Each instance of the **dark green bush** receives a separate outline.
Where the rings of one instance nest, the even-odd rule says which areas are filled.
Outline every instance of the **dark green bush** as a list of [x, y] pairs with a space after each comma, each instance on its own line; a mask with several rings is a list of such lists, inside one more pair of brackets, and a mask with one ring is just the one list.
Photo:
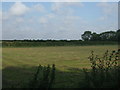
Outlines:
[[37, 70], [29, 84], [28, 88], [48, 88], [46, 89], [52, 88], [54, 83], [55, 77], [55, 65], [53, 64], [51, 68], [48, 64], [47, 68], [46, 66], [42, 67], [40, 64], [37, 69]]
[[91, 70], [83, 69], [85, 76], [85, 83], [86, 87], [93, 88], [106, 88], [104, 87], [109, 88], [120, 88], [119, 83], [120, 85], [120, 68], [119, 64], [120, 60], [120, 49], [117, 51], [112, 51], [110, 54], [108, 50], [104, 53], [103, 57], [99, 57], [97, 54], [96, 56], [92, 50], [91, 55], [89, 58], [91, 65], [92, 70], [91, 68]]

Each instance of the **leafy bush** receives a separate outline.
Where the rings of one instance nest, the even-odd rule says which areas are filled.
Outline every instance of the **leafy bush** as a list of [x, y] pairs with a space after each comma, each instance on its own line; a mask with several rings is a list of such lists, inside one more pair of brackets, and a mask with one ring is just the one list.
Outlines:
[[117, 51], [112, 51], [110, 54], [108, 50], [104, 53], [103, 57], [99, 57], [99, 56], [94, 54], [94, 51], [91, 52], [91, 56], [89, 58], [91, 65], [92, 70], [91, 68], [91, 70], [83, 69], [85, 76], [85, 83], [86, 87], [93, 88], [103, 88], [107, 87], [107, 88], [109, 87], [114, 88], [118, 87], [116, 88], [120, 88], [119, 83], [120, 85], [120, 68], [119, 64], [120, 58], [120, 49]]
[[42, 67], [40, 64], [37, 69], [37, 70], [29, 84], [28, 88], [48, 88], [46, 89], [54, 87], [53, 86], [53, 85], [55, 78], [55, 66], [53, 63], [52, 68], [51, 68], [49, 64], [46, 68], [46, 66]]

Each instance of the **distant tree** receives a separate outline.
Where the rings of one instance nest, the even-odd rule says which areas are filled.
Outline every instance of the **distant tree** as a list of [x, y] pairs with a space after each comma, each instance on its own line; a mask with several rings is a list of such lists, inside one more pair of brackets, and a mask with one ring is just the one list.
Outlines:
[[81, 36], [84, 41], [89, 41], [91, 39], [92, 35], [91, 31], [85, 31], [83, 35], [82, 33], [82, 36]]
[[109, 31], [101, 33], [100, 32], [100, 37], [102, 41], [115, 41], [116, 39], [116, 32], [114, 31]]
[[94, 32], [93, 31], [91, 39], [89, 40], [94, 41], [99, 41], [100, 39], [100, 35]]
[[119, 30], [118, 29], [116, 33], [117, 41], [120, 42], [120, 29]]

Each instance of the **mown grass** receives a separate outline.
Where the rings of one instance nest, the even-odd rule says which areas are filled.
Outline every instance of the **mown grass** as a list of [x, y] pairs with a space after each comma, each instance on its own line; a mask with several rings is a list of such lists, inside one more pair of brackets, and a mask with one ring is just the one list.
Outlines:
[[83, 68], [90, 68], [90, 63], [88, 59], [88, 57], [90, 54], [92, 50], [96, 52], [96, 54], [101, 55], [107, 50], [111, 51], [119, 49], [117, 45], [105, 45], [103, 46], [75, 46], [55, 47], [37, 47], [33, 48], [28, 47], [24, 48], [2, 48], [2, 59], [3, 83], [3, 87], [9, 87], [13, 86], [18, 87], [23, 87], [24, 83], [25, 83], [29, 82], [30, 78], [34, 73], [38, 65], [39, 64], [44, 65], [51, 64], [49, 65], [55, 64], [56, 66], [56, 83], [54, 87], [69, 88], [74, 88], [79, 86], [76, 84], [82, 80], [83, 80], [84, 73], [80, 70]]

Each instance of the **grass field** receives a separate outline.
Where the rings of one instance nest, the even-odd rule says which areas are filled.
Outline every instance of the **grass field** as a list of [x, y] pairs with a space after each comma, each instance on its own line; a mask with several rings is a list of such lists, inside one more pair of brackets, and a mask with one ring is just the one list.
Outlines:
[[68, 47], [70, 46], [60, 47], [43, 47], [19, 48], [2, 48], [2, 59], [3, 83], [3, 87], [12, 87], [10, 86], [17, 87], [22, 87], [24, 83], [25, 84], [28, 83], [31, 77], [35, 72], [38, 65], [39, 64], [44, 65], [51, 64], [49, 65], [55, 64], [56, 66], [57, 71], [56, 72], [56, 80], [55, 87], [70, 88], [79, 87], [78, 83], [83, 80], [84, 76], [84, 75], [82, 71], [81, 72], [82, 68], [90, 68], [90, 64], [88, 58], [89, 54], [90, 55], [92, 49], [95, 53], [96, 54], [102, 56], [103, 53], [107, 50], [111, 51], [114, 50], [118, 49], [118, 46], [116, 45], [107, 45], [109, 46], [104, 45], [102, 46], [75, 46]]

